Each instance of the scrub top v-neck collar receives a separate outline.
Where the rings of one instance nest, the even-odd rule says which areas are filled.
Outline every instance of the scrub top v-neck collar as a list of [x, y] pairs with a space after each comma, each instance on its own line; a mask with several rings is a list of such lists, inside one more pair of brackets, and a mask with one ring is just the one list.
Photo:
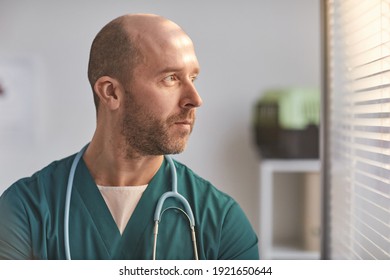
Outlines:
[[[107, 259], [135, 259], [139, 254], [139, 250], [145, 250], [139, 245], [144, 242], [138, 242], [142, 239], [148, 239], [147, 243], [152, 247], [153, 238], [152, 234], [154, 210], [158, 200], [162, 194], [170, 189], [171, 182], [168, 163], [164, 160], [158, 171], [152, 179], [137, 205], [122, 235], [121, 235], [117, 226], [112, 216], [87, 167], [83, 159], [81, 159], [77, 168], [75, 177], [74, 188], [80, 196], [86, 207], [89, 213], [98, 233], [102, 239], [107, 251]], [[78, 207], [71, 203], [71, 212], [73, 207]], [[152, 253], [150, 249], [150, 258]]]

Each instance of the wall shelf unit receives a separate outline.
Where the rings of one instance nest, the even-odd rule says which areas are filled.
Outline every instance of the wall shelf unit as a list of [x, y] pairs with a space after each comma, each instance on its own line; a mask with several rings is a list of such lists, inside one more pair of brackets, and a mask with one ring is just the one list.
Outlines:
[[[319, 240], [319, 224], [320, 199], [319, 183], [320, 165], [320, 161], [316, 159], [263, 159], [260, 163], [260, 221], [259, 225], [260, 259], [319, 259], [320, 255], [319, 246], [313, 249], [313, 237]], [[296, 233], [296, 229], [293, 230], [298, 239], [292, 242], [282, 242], [276, 235], [276, 230], [278, 224], [283, 223], [292, 225], [298, 227], [300, 232]], [[283, 185], [280, 191], [276, 191], [276, 185], [277, 177], [287, 173], [288, 178], [294, 178], [292, 176], [305, 179], [294, 180], [288, 179]], [[285, 224], [282, 231], [279, 224], [278, 232], [287, 235], [292, 235]], [[313, 233], [313, 220], [318, 229], [318, 232]], [[277, 221], [278, 216], [288, 220], [286, 223], [282, 221]], [[309, 247], [307, 240], [303, 240], [308, 237], [311, 238]], [[312, 228], [308, 229], [307, 223], [311, 223]], [[296, 218], [297, 224], [294, 220], [293, 215], [300, 216]], [[308, 215], [311, 215], [311, 220], [308, 220]], [[317, 215], [313, 217], [313, 211]], [[308, 206], [313, 208], [308, 210]], [[308, 230], [312, 231], [308, 235]], [[311, 175], [311, 179], [307, 180]], [[279, 211], [283, 211], [276, 215]], [[315, 199], [312, 198], [314, 194]]]

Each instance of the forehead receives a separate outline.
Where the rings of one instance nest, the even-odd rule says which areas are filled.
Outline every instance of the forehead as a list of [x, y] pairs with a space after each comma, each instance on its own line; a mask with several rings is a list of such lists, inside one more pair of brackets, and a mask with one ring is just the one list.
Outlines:
[[141, 40], [140, 48], [145, 62], [139, 66], [149, 67], [150, 70], [161, 71], [164, 69], [174, 69], [193, 72], [199, 72], [199, 65], [191, 39], [181, 30], [176, 30], [176, 31], [165, 33], [166, 36], [155, 37], [147, 36]]

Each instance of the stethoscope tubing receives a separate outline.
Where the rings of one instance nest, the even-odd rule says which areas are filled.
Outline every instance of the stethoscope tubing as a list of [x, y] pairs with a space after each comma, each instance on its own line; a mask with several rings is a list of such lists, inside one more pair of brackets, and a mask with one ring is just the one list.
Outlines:
[[73, 183], [76, 169], [79, 161], [82, 156], [88, 145], [86, 145], [79, 151], [72, 163], [68, 179], [68, 180], [65, 203], [64, 220], [64, 237], [65, 255], [67, 260], [71, 260], [70, 246], [69, 237], [69, 222], [70, 208], [71, 196], [73, 187]]

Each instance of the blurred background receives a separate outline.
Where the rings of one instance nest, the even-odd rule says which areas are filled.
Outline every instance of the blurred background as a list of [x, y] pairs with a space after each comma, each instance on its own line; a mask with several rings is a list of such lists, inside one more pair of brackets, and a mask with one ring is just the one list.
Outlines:
[[[110, 20], [125, 13], [156, 13], [175, 21], [186, 31], [193, 40], [201, 67], [201, 73], [196, 83], [205, 104], [198, 110], [197, 122], [186, 151], [176, 158], [189, 166], [197, 173], [237, 200], [249, 218], [256, 232], [260, 233], [260, 155], [254, 139], [253, 116], [256, 103], [269, 90], [301, 87], [320, 89], [320, 0], [202, 0], [192, 1], [170, 0], [95, 1], [0, 0], [0, 105], [0, 186], [0, 193], [19, 178], [28, 176], [55, 160], [75, 153], [92, 138], [95, 127], [95, 111], [91, 92], [87, 78], [87, 64], [91, 42], [98, 31]], [[291, 182], [291, 178], [275, 180], [281, 185]], [[19, 93], [12, 97], [7, 94], [7, 87]], [[289, 198], [291, 194], [281, 191], [281, 195]], [[286, 229], [282, 226], [277, 226], [281, 232]]]

